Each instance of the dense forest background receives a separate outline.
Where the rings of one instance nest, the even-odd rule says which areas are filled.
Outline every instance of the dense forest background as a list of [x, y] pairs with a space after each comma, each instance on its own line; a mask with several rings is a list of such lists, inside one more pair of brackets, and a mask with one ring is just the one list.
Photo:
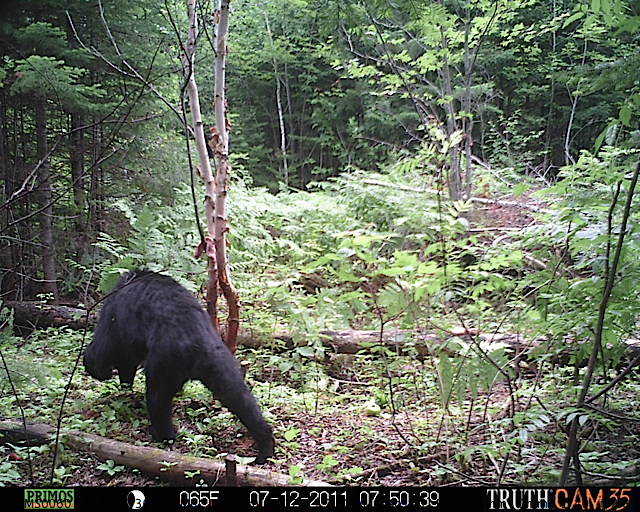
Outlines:
[[[232, 174], [229, 198], [229, 253], [233, 279], [240, 291], [244, 326], [266, 334], [287, 330], [295, 348], [288, 359], [274, 352], [259, 357], [284, 375], [326, 357], [326, 329], [402, 329], [403, 354], [419, 367], [432, 359], [433, 390], [444, 413], [470, 413], [461, 445], [467, 446], [479, 390], [489, 395], [497, 381], [533, 378], [529, 385], [508, 386], [507, 432], [497, 447], [485, 438], [455, 457], [458, 472], [471, 472], [478, 449], [490, 468], [473, 466], [481, 474], [497, 472], [497, 481], [565, 481], [577, 445], [584, 447], [598, 424], [612, 431], [615, 419], [585, 406], [595, 369], [605, 386], [635, 353], [640, 272], [638, 212], [633, 202], [638, 170], [640, 91], [640, 3], [634, 0], [359, 1], [233, 0], [226, 74]], [[194, 212], [203, 203], [192, 140], [187, 145], [181, 50], [187, 31], [184, 3], [164, 1], [27, 0], [0, 4], [0, 293], [5, 304], [25, 301], [93, 307], [123, 271], [138, 267], [167, 272], [196, 293], [204, 283], [206, 264], [192, 257], [199, 238]], [[196, 73], [205, 123], [213, 127], [213, 67], [216, 12], [214, 2], [199, 2], [200, 31]], [[368, 401], [396, 413], [397, 403], [417, 403], [425, 398], [403, 377], [405, 361], [393, 370], [381, 354], [382, 378]], [[619, 420], [634, 441], [622, 441], [603, 459], [594, 474], [610, 477], [637, 463], [638, 420]], [[558, 459], [544, 467], [526, 448], [540, 442]], [[515, 345], [489, 344], [478, 335], [489, 332], [517, 336]], [[431, 331], [447, 348], [417, 349], [424, 331]], [[409, 443], [421, 456], [435, 445], [418, 441]], [[316, 470], [327, 475], [334, 465], [325, 457]], [[540, 389], [563, 404], [542, 404]], [[350, 381], [357, 369], [342, 369], [339, 381]], [[451, 468], [434, 473], [439, 478], [457, 478]], [[315, 391], [326, 374], [314, 367]], [[282, 425], [288, 443], [298, 432]], [[4, 309], [5, 326], [12, 323], [11, 309]], [[5, 328], [6, 344], [16, 343]]]
[[[563, 166], [575, 164], [583, 151], [602, 145], [602, 133], [617, 144], [635, 144], [632, 120], [637, 108], [637, 26], [632, 3], [606, 2], [430, 2], [426, 4], [371, 2], [296, 2], [234, 3], [227, 85], [235, 179], [250, 187], [265, 187], [271, 192], [301, 190], [334, 177], [359, 173], [386, 173], [397, 165], [419, 166], [425, 177], [446, 179], [453, 200], [468, 197], [484, 183], [474, 168], [495, 168], [496, 179], [515, 184], [530, 178], [534, 184], [552, 184]], [[128, 206], [137, 211], [145, 204], [175, 204], [189, 179], [180, 109], [180, 24], [185, 23], [183, 9], [158, 2], [122, 3], [115, 1], [99, 5], [94, 2], [3, 2], [0, 161], [3, 186], [2, 219], [2, 294], [7, 298], [34, 298], [41, 293], [66, 296], [87, 287], [87, 274], [102, 258], [95, 256], [100, 233], [122, 240], [129, 230]], [[213, 124], [212, 5], [204, 4], [199, 54], [199, 79], [205, 119]]]

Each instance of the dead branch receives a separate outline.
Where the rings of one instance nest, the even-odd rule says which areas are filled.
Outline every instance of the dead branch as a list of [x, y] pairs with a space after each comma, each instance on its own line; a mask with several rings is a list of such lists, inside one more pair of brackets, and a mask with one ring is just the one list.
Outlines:
[[[550, 213], [553, 211], [537, 206], [513, 201], [497, 200], [479, 197], [472, 197], [468, 200], [474, 203], [485, 204], [492, 204], [503, 207], [513, 207], [527, 210], [539, 213]], [[363, 182], [366, 184], [383, 187], [412, 192], [438, 195], [441, 192], [435, 189], [423, 188], [416, 188], [398, 184], [389, 183], [377, 180], [367, 179]]]

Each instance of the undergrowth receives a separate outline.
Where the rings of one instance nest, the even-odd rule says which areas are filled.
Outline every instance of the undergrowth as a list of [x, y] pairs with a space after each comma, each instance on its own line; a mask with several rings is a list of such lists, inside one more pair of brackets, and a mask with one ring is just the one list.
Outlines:
[[[243, 326], [255, 333], [256, 347], [239, 353], [250, 362], [248, 381], [276, 431], [277, 450], [271, 464], [297, 484], [303, 476], [340, 483], [487, 484], [557, 483], [570, 425], [579, 425], [580, 458], [583, 474], [615, 479], [628, 472], [640, 457], [628, 444], [639, 441], [638, 424], [624, 398], [638, 395], [637, 379], [624, 381], [608, 393], [609, 401], [596, 407], [575, 402], [592, 349], [598, 307], [612, 264], [611, 257], [623, 210], [622, 193], [629, 188], [629, 169], [636, 155], [607, 148], [599, 157], [585, 154], [575, 166], [565, 169], [557, 186], [534, 194], [541, 214], [526, 214], [526, 227], [507, 230], [477, 223], [478, 209], [472, 202], [449, 203], [421, 190], [439, 186], [405, 164], [375, 179], [355, 171], [309, 192], [283, 192], [277, 196], [236, 183], [231, 187], [229, 251], [233, 279], [242, 299]], [[123, 271], [141, 266], [168, 273], [197, 293], [203, 283], [199, 263], [189, 256], [197, 241], [194, 228], [186, 222], [189, 193], [181, 190], [182, 203], [171, 206], [118, 204], [132, 227], [126, 241], [103, 235], [96, 245], [100, 266], [80, 269], [88, 283], [103, 293]], [[23, 340], [12, 336], [7, 326], [2, 335], [2, 350], [13, 378], [15, 394], [3, 374], [0, 416], [18, 417], [17, 404], [22, 404], [26, 419], [56, 423], [63, 391], [82, 346], [82, 334], [58, 329], [36, 331]], [[142, 371], [132, 390], [123, 389], [113, 382], [96, 383], [79, 370], [73, 378], [61, 425], [127, 441], [148, 442]], [[628, 339], [636, 337], [640, 262], [637, 214], [631, 213], [611, 294], [593, 388], [603, 388], [630, 359]], [[243, 433], [234, 417], [218, 408], [201, 385], [192, 382], [176, 397], [174, 410], [179, 419], [177, 447], [201, 456], [215, 457], [236, 446]], [[0, 465], [0, 484], [18, 484], [26, 479], [25, 448], [1, 448], [19, 455]], [[329, 331], [340, 329], [371, 330], [369, 341], [359, 343], [355, 353], [341, 354]], [[66, 451], [55, 483], [62, 485], [75, 477]], [[120, 478], [124, 471], [107, 462], [97, 469], [105, 479]], [[510, 212], [522, 226], [522, 212]], [[44, 472], [33, 476], [42, 482]]]

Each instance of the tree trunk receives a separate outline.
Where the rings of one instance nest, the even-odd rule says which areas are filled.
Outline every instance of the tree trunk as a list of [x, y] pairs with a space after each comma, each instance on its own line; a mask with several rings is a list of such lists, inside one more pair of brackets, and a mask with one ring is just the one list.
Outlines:
[[[555, 81], [554, 74], [551, 73], [550, 93], [548, 98], [549, 104], [547, 118], [544, 149], [543, 151], [544, 157], [542, 167], [543, 176], [546, 176], [547, 171], [552, 163], [552, 159], [550, 153], [553, 125], [553, 121], [555, 97]], [[551, 36], [552, 40], [551, 49], [552, 62], [554, 62], [556, 56], [557, 40], [557, 36], [555, 31], [551, 31]], [[553, 17], [557, 17], [557, 9], [556, 0], [553, 0]]]
[[[573, 165], [575, 164], [575, 160], [571, 154], [570, 148], [572, 139], [571, 135], [573, 127], [573, 124], [577, 110], [577, 106], [580, 98], [579, 92], [581, 88], [582, 80], [579, 80], [575, 92], [572, 92], [568, 85], [567, 86], [568, 95], [571, 102], [571, 111], [565, 136], [564, 153], [566, 166]], [[583, 70], [586, 64], [586, 60], [588, 45], [588, 39], [585, 37], [581, 67]]]
[[268, 35], [273, 56], [272, 61], [276, 83], [276, 99], [278, 114], [280, 133], [280, 147], [283, 165], [283, 175], [285, 187], [289, 187], [289, 181], [288, 164], [286, 148], [286, 132], [284, 120], [284, 116], [281, 97], [281, 82], [278, 70], [277, 62], [275, 58], [275, 50], [267, 12], [265, 8], [264, 12], [265, 22]]
[[214, 150], [216, 169], [215, 238], [215, 245], [218, 264], [218, 279], [227, 303], [229, 312], [228, 316], [225, 343], [234, 354], [237, 347], [237, 334], [239, 326], [239, 312], [240, 306], [238, 293], [231, 281], [226, 247], [227, 243], [226, 233], [228, 229], [226, 210], [226, 199], [228, 192], [230, 169], [228, 161], [228, 130], [229, 124], [227, 118], [225, 92], [225, 70], [227, 49], [227, 40], [229, 17], [229, 8], [230, 0], [222, 0], [219, 19], [216, 46], [214, 104], [217, 130], [221, 137]]
[[101, 163], [99, 163], [102, 150], [102, 141], [100, 129], [94, 117], [92, 136], [91, 161], [91, 179], [88, 224], [92, 225], [93, 229], [97, 232], [105, 229], [103, 211], [103, 205], [104, 201], [102, 187], [103, 180]]
[[74, 222], [76, 233], [76, 261], [80, 261], [83, 253], [86, 235], [85, 212], [84, 167], [84, 133], [82, 128], [83, 124], [83, 116], [78, 113], [71, 113], [71, 127], [72, 131], [70, 141], [69, 153], [72, 181], [72, 186], [74, 194], [74, 201], [76, 208], [76, 217]]
[[[7, 126], [5, 104], [5, 90], [0, 91], [2, 95], [0, 118], [0, 175], [5, 183], [2, 192], [1, 202], [4, 206], [15, 190], [15, 172], [9, 169], [9, 159], [7, 147], [5, 141], [5, 126]], [[2, 237], [0, 240], [0, 265], [4, 270], [0, 277], [0, 292], [3, 298], [9, 298], [16, 299], [16, 278], [14, 267], [13, 246], [16, 243], [11, 242], [9, 237]], [[1, 215], [0, 226], [3, 228], [8, 225], [11, 219], [12, 210], [11, 206], [6, 206], [0, 214]]]
[[189, 19], [189, 33], [185, 50], [186, 55], [184, 65], [187, 82], [187, 90], [191, 107], [193, 127], [201, 168], [201, 175], [205, 185], [205, 209], [207, 221], [206, 253], [209, 259], [208, 269], [207, 310], [216, 329], [220, 332], [217, 309], [218, 285], [221, 289], [228, 304], [228, 316], [225, 343], [233, 354], [237, 347], [237, 334], [239, 323], [239, 300], [237, 291], [230, 280], [228, 261], [226, 250], [226, 234], [228, 230], [226, 207], [230, 167], [228, 161], [228, 121], [226, 116], [225, 83], [225, 65], [227, 49], [226, 41], [228, 29], [229, 7], [229, 0], [223, 0], [217, 15], [218, 23], [217, 27], [214, 98], [214, 105], [216, 122], [209, 145], [213, 152], [216, 165], [216, 175], [214, 180], [206, 147], [197, 86], [194, 73], [195, 59], [195, 50], [198, 37], [198, 26], [196, 8], [196, 0], [186, 0]]
[[217, 312], [218, 280], [218, 268], [214, 245], [215, 220], [214, 214], [216, 191], [216, 185], [207, 151], [202, 117], [200, 108], [198, 88], [195, 79], [195, 52], [198, 35], [198, 29], [196, 9], [196, 0], [186, 0], [189, 19], [189, 29], [183, 65], [186, 81], [186, 87], [189, 98], [195, 142], [200, 164], [200, 174], [205, 186], [205, 215], [207, 224], [206, 251], [208, 262], [207, 310], [217, 331], [220, 331]]
[[5, 301], [3, 305], [13, 310], [14, 314], [13, 321], [15, 326], [20, 333], [29, 333], [36, 329], [41, 329], [49, 327], [66, 327], [76, 330], [95, 327], [97, 319], [97, 314], [95, 310], [87, 314], [87, 310], [73, 307], [59, 305], [55, 306], [51, 305], [44, 305], [40, 302], [27, 302]]
[[[35, 329], [41, 329], [49, 327], [65, 327], [76, 330], [95, 328], [98, 314], [94, 310], [88, 314], [85, 310], [67, 306], [43, 305], [39, 302], [18, 302], [8, 301], [3, 305], [14, 310], [14, 325], [22, 335], [29, 334]], [[421, 357], [443, 350], [450, 355], [455, 355], [445, 344], [453, 336], [462, 336], [468, 339], [468, 334], [453, 331], [439, 334], [422, 330], [417, 331], [397, 330], [385, 330], [382, 334], [382, 342], [389, 350], [402, 351], [407, 340], [413, 339], [415, 352]], [[377, 347], [381, 335], [380, 331], [364, 331], [345, 329], [341, 330], [325, 330], [320, 332], [322, 341], [329, 354], [355, 354], [363, 350], [363, 345]], [[275, 332], [270, 335], [242, 329], [238, 332], [237, 343], [251, 349], [257, 349], [278, 340], [283, 341], [287, 351], [297, 346], [290, 332]], [[471, 335], [483, 341], [493, 341], [507, 344], [518, 354], [527, 352], [548, 340], [540, 338], [531, 340], [526, 339], [519, 334], [499, 333], [480, 333]], [[640, 357], [640, 340], [630, 339], [625, 342], [627, 353], [632, 357]], [[565, 365], [570, 361], [570, 350], [553, 356], [551, 363]], [[532, 261], [534, 267], [545, 263]], [[631, 368], [638, 362], [636, 358], [630, 365]], [[618, 369], [626, 362], [623, 358]]]
[[462, 107], [464, 117], [463, 118], [464, 149], [465, 155], [465, 191], [467, 200], [471, 197], [472, 177], [472, 145], [473, 119], [471, 115], [472, 105], [472, 92], [471, 88], [473, 67], [472, 62], [472, 56], [470, 50], [470, 31], [471, 23], [469, 11], [467, 9], [467, 18], [465, 22], [464, 64], [464, 72], [465, 88], [464, 101]]
[[[452, 98], [453, 98], [452, 82], [447, 54], [448, 50], [448, 42], [447, 37], [442, 29], [442, 45], [444, 57], [444, 62], [441, 71], [442, 90], [446, 101], [443, 106], [446, 114], [446, 119], [447, 131], [446, 136], [449, 141], [452, 139], [458, 128], [456, 120], [456, 114]], [[449, 159], [448, 186], [450, 199], [456, 201], [462, 199], [462, 182], [459, 151], [457, 145], [451, 144], [448, 150]]]
[[42, 245], [42, 255], [44, 278], [44, 292], [51, 295], [54, 303], [58, 302], [58, 293], [56, 281], [53, 240], [53, 226], [52, 222], [53, 216], [52, 192], [49, 169], [47, 135], [47, 102], [46, 98], [38, 98], [35, 105], [36, 119], [37, 157], [41, 163], [39, 184], [41, 212], [40, 217], [40, 241]]

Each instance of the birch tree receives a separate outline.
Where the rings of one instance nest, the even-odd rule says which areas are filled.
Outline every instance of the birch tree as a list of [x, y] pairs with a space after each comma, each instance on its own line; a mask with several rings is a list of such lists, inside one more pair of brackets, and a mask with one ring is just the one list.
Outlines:
[[237, 335], [239, 320], [239, 300], [237, 291], [231, 282], [226, 247], [226, 234], [228, 230], [226, 206], [230, 168], [228, 160], [228, 133], [229, 125], [226, 114], [225, 85], [225, 70], [229, 13], [229, 0], [222, 0], [219, 8], [216, 12], [217, 27], [215, 46], [215, 87], [214, 91], [215, 125], [211, 130], [209, 145], [213, 152], [217, 172], [214, 178], [208, 154], [195, 75], [195, 54], [198, 38], [198, 23], [196, 5], [196, 0], [186, 0], [189, 22], [189, 30], [185, 48], [183, 65], [192, 118], [194, 136], [200, 164], [200, 174], [205, 186], [205, 210], [207, 230], [203, 247], [197, 253], [206, 252], [208, 261], [207, 309], [217, 330], [220, 331], [217, 307], [218, 290], [221, 290], [228, 304], [228, 317], [225, 343], [233, 353], [237, 347]]

